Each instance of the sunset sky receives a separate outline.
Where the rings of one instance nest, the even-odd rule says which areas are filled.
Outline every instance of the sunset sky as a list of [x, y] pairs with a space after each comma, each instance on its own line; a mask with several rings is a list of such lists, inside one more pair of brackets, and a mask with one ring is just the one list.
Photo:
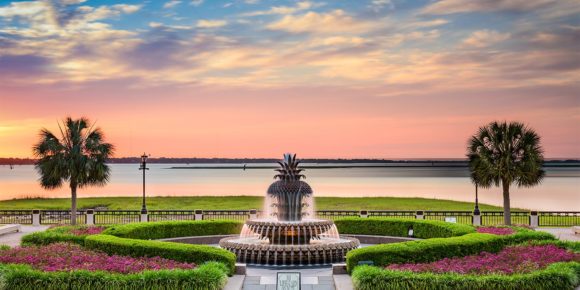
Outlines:
[[482, 125], [494, 120], [522, 121], [540, 133], [547, 158], [580, 157], [580, 0], [456, 0], [424, 1], [380, 0], [334, 1], [202, 0], [98, 1], [94, 0], [0, 1], [0, 6], [0, 157], [28, 157], [42, 127], [58, 131], [57, 121], [67, 116], [89, 118], [105, 131], [108, 141], [117, 145], [116, 157], [137, 156], [146, 151], [154, 157], [277, 157], [290, 150], [302, 157], [431, 158], [464, 158], [467, 139]]

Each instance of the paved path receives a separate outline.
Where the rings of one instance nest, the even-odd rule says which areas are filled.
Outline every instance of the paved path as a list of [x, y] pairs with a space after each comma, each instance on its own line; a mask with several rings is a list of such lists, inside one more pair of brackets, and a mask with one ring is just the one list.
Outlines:
[[1, 235], [0, 236], [0, 245], [7, 245], [11, 247], [15, 247], [20, 245], [21, 239], [21, 237], [25, 235], [33, 232], [42, 231], [46, 230], [49, 226], [40, 226], [22, 225], [21, 227], [21, 231], [19, 232], [12, 233]]
[[550, 233], [557, 237], [557, 238], [561, 240], [572, 241], [580, 241], [580, 235], [578, 235], [574, 234], [572, 227], [568, 227], [570, 228], [539, 228], [535, 229], [538, 231], [542, 231]]
[[301, 290], [335, 290], [331, 267], [315, 268], [274, 268], [248, 267], [243, 287], [244, 290], [276, 290], [276, 282], [277, 272], [301, 272]]

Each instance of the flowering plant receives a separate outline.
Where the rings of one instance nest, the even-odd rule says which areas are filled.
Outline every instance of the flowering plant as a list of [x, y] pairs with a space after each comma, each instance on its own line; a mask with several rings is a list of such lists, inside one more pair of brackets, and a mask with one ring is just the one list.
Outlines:
[[571, 252], [553, 245], [521, 245], [519, 246], [507, 247], [499, 253], [493, 253], [483, 252], [478, 255], [454, 258], [446, 258], [432, 263], [402, 264], [393, 264], [386, 267], [387, 269], [396, 270], [405, 270], [415, 272], [421, 272], [444, 273], [453, 272], [461, 274], [505, 274], [528, 273], [537, 270], [546, 268], [549, 264], [560, 262], [576, 261], [580, 262], [580, 254]]
[[140, 272], [146, 270], [175, 269], [192, 269], [197, 266], [192, 263], [185, 263], [158, 257], [144, 257], [136, 258], [125, 256], [114, 255], [110, 256], [102, 252], [89, 250], [85, 249], [78, 245], [66, 243], [56, 243], [51, 245], [41, 246], [19, 247], [2, 251], [0, 258], [0, 263], [9, 264], [26, 264], [31, 266], [35, 269], [45, 271], [68, 271], [75, 270], [102, 271], [127, 274]]
[[94, 226], [86, 226], [88, 227], [83, 227], [71, 229], [70, 228], [69, 233], [70, 233], [77, 236], [88, 235], [92, 235], [99, 234], [106, 229], [104, 228], [106, 227]]
[[509, 235], [514, 233], [515, 232], [512, 228], [506, 227], [478, 227], [477, 230], [478, 233], [486, 233], [498, 235]]

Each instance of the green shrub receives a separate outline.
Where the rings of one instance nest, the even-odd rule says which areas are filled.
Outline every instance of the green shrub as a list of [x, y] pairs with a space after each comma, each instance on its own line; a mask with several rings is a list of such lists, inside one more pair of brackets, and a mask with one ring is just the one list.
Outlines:
[[[74, 235], [69, 231], [76, 230], [85, 228], [89, 227], [86, 225], [78, 225], [74, 226], [61, 226], [47, 229], [46, 231], [40, 232], [36, 232], [23, 236], [21, 243], [23, 246], [32, 245], [46, 245], [54, 243], [65, 242], [73, 243], [81, 245], [84, 245], [84, 240], [89, 235]], [[100, 227], [108, 228], [108, 226], [99, 226]]]
[[11, 247], [7, 245], [0, 245], [0, 251], [7, 250], [9, 250]]
[[412, 228], [414, 237], [426, 239], [433, 238], [438, 238], [459, 236], [476, 232], [475, 227], [470, 225], [458, 224], [432, 220], [418, 220], [390, 218], [354, 218], [349, 218], [339, 219], [335, 221], [338, 229], [341, 234], [350, 234], [373, 235], [390, 236], [407, 237], [410, 228]]
[[483, 251], [490, 252], [498, 252], [506, 246], [532, 240], [555, 240], [554, 236], [544, 232], [537, 232], [523, 229], [512, 235], [497, 235], [478, 233], [473, 233], [457, 237], [445, 238], [437, 238], [399, 243], [384, 244], [366, 247], [353, 250], [347, 253], [347, 268], [350, 273], [360, 261], [372, 261], [374, 265], [381, 266], [397, 263], [407, 263], [430, 262], [449, 257], [460, 257], [479, 253]]
[[225, 264], [230, 274], [234, 272], [235, 266], [236, 256], [232, 253], [226, 250], [206, 245], [196, 245], [150, 240], [145, 240], [122, 238], [104, 234], [88, 236], [85, 240], [85, 247], [102, 251], [106, 253], [136, 257], [146, 256], [151, 257], [157, 256], [178, 261], [195, 263], [199, 265], [211, 261], [220, 262]]
[[580, 263], [574, 262], [568, 262], [566, 263], [556, 263], [549, 266], [545, 269], [525, 274], [503, 275], [494, 274], [486, 275], [465, 275], [453, 273], [440, 274], [428, 273], [415, 273], [407, 271], [398, 271], [363, 265], [357, 267], [352, 274], [352, 278], [355, 289], [360, 290], [390, 289], [397, 290], [434, 289], [444, 290], [459, 289], [471, 290], [478, 289], [485, 290], [489, 289], [522, 290], [532, 289], [539, 290], [568, 289], [572, 289], [579, 284], [580, 274]]
[[239, 234], [244, 223], [238, 221], [220, 220], [204, 220], [202, 221], [170, 221], [139, 223], [135, 223], [113, 226], [104, 231], [103, 234], [126, 238], [141, 239], [158, 239], [178, 237], [214, 235]]
[[148, 271], [132, 274], [121, 274], [98, 271], [93, 272], [84, 270], [65, 272], [44, 272], [36, 270], [26, 265], [0, 265], [0, 290], [24, 290], [43, 289], [47, 290], [76, 289], [96, 290], [102, 289], [197, 289], [212, 290], [223, 289], [227, 281], [226, 271], [221, 263], [208, 263], [191, 270], [174, 269], [170, 270]]

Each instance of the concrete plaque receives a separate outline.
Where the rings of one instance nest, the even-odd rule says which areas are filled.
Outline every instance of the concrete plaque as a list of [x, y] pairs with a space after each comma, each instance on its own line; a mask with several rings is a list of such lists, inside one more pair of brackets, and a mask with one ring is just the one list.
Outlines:
[[277, 275], [277, 285], [276, 289], [279, 290], [300, 290], [301, 288], [301, 280], [300, 273], [298, 272], [278, 272]]

